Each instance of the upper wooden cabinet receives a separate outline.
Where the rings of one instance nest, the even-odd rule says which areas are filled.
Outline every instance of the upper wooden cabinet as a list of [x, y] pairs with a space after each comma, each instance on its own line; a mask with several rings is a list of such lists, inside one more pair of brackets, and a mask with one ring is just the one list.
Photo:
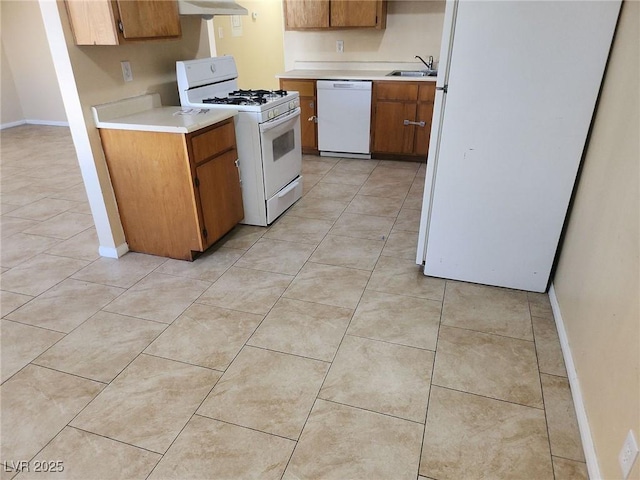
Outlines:
[[323, 29], [358, 28], [371, 28], [384, 29], [386, 25], [386, 0], [284, 0], [285, 20], [285, 29], [290, 30]]
[[181, 29], [177, 1], [129, 0], [66, 0], [66, 5], [76, 45], [117, 45], [127, 41], [163, 38], [178, 38], [181, 34]]
[[285, 26], [287, 30], [302, 29], [314, 29], [329, 28], [330, 10], [330, 4], [329, 0], [284, 0], [285, 22]]

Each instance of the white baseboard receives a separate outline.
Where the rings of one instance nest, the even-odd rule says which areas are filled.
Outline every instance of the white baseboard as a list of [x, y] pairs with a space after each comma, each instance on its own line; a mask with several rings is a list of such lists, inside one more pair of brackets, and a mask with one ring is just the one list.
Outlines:
[[17, 121], [0, 124], [0, 130], [4, 130], [5, 129], [14, 127], [26, 124], [26, 120], [19, 120], [21, 121]]
[[69, 127], [69, 123], [66, 121], [41, 120], [34, 119], [27, 119], [24, 123], [37, 125], [58, 126], [64, 126]]
[[99, 254], [103, 257], [114, 258], [116, 259], [121, 257], [129, 251], [128, 243], [123, 243], [116, 247], [109, 247], [99, 246]]
[[65, 121], [54, 121], [46, 120], [29, 119], [25, 120], [22, 120], [0, 124], [0, 130], [14, 127], [27, 124], [39, 125], [58, 126], [62, 126], [69, 127], [69, 123]]
[[602, 478], [590, 429], [587, 415], [578, 377], [561, 313], [560, 308], [553, 283], [552, 283], [549, 290], [549, 296], [561, 346], [570, 385], [573, 402], [576, 414], [588, 471], [590, 480], [601, 480]]

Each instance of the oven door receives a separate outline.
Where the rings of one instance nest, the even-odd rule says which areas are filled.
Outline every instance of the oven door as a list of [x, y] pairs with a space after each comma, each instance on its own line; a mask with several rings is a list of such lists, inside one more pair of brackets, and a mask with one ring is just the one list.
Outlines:
[[260, 124], [261, 145], [266, 199], [271, 197], [295, 178], [300, 175], [302, 164], [300, 118], [300, 108], [297, 108], [272, 120]]

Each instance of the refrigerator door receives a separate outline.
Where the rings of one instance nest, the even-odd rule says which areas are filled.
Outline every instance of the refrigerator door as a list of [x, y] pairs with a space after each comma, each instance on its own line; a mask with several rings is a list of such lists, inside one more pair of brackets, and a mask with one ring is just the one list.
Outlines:
[[448, 88], [443, 105], [438, 142], [426, 177], [422, 245], [427, 275], [533, 291], [545, 291], [549, 277], [616, 24], [620, 2], [491, 2], [459, 1], [457, 5], [448, 69]]
[[445, 92], [447, 88], [450, 68], [450, 56], [453, 39], [458, 0], [446, 0], [441, 49], [438, 66], [438, 75], [436, 83], [436, 89], [428, 153], [423, 200], [420, 223], [416, 262], [419, 266], [425, 261], [427, 238], [429, 229], [432, 201], [433, 187], [441, 138], [443, 117], [446, 98]]

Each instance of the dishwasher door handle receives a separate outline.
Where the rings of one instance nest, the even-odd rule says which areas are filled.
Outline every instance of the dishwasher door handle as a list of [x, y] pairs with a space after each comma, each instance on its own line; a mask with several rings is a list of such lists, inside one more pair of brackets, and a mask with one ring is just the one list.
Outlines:
[[426, 124], [425, 121], [416, 122], [405, 119], [402, 124], [406, 126], [411, 125], [417, 125], [415, 126], [425, 127]]

